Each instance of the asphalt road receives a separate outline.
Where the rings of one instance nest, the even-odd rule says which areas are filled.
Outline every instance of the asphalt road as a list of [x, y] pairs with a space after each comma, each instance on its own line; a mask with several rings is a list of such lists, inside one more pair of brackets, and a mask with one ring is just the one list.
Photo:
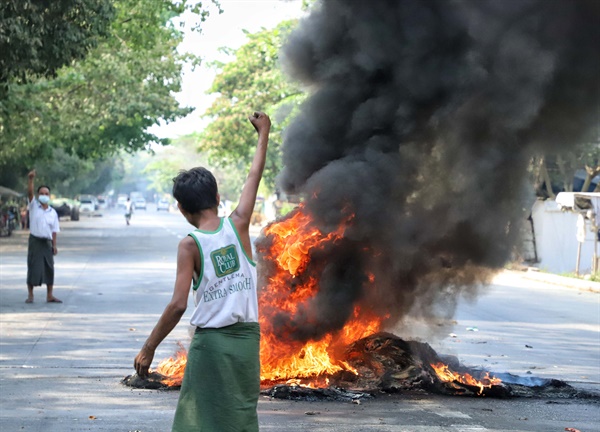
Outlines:
[[[26, 245], [27, 233], [16, 231], [11, 238], [0, 238], [0, 432], [32, 431], [49, 432], [111, 431], [169, 432], [178, 395], [177, 391], [136, 390], [123, 386], [119, 380], [133, 372], [132, 360], [170, 298], [175, 272], [175, 253], [178, 241], [191, 229], [179, 214], [157, 213], [151, 204], [146, 212], [135, 212], [131, 226], [126, 225], [121, 211], [107, 211], [102, 217], [82, 218], [79, 222], [63, 221], [58, 247], [55, 295], [65, 302], [61, 304], [45, 304], [45, 288], [36, 288], [34, 304], [25, 304]], [[565, 380], [578, 389], [600, 393], [600, 294], [596, 291], [530, 280], [520, 273], [504, 272], [472, 301], [460, 300], [455, 317], [431, 328], [411, 321], [393, 330], [401, 337], [410, 332], [431, 344], [439, 354], [454, 354], [466, 365], [486, 368], [494, 372]], [[417, 393], [380, 396], [357, 403], [272, 400], [263, 396], [258, 405], [262, 431], [379, 431], [383, 432], [458, 431], [564, 431], [567, 426], [585, 432], [600, 431], [600, 399], [506, 399], [451, 397]], [[174, 355], [178, 342], [189, 343], [189, 310], [184, 319], [157, 351], [156, 361]]]

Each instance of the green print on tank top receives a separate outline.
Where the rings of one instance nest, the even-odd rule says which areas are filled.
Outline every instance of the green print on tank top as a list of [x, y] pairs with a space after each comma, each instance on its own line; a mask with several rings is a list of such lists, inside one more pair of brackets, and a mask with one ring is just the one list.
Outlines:
[[217, 276], [222, 277], [239, 270], [240, 266], [240, 263], [237, 251], [233, 244], [213, 251], [210, 256]]

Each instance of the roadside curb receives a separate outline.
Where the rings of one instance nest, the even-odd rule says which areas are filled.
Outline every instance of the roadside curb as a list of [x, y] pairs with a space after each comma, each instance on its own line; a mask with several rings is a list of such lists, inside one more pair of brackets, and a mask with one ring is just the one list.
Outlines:
[[590, 291], [596, 293], [600, 293], [600, 282], [595, 282], [547, 273], [539, 272], [530, 270], [522, 271], [506, 270], [507, 273], [514, 274], [526, 279], [572, 288]]

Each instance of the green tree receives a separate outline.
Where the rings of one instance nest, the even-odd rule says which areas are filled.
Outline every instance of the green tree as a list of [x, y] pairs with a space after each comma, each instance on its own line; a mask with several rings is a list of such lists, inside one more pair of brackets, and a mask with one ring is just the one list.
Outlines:
[[53, 194], [66, 197], [73, 197], [81, 193], [96, 195], [102, 194], [114, 180], [118, 174], [118, 167], [120, 163], [119, 157], [113, 156], [92, 161], [90, 160], [83, 160], [74, 155], [69, 155], [61, 148], [57, 148], [49, 162], [41, 166], [37, 171], [40, 184], [47, 184], [51, 186]]
[[208, 156], [203, 153], [199, 153], [197, 149], [197, 139], [195, 135], [188, 135], [173, 140], [170, 145], [158, 149], [150, 158], [143, 172], [150, 181], [150, 186], [160, 194], [171, 194], [173, 183], [172, 179], [182, 170], [186, 170], [198, 166], [203, 166], [210, 170], [216, 177], [219, 187], [219, 192], [222, 200], [237, 201], [245, 178], [241, 173], [242, 171], [239, 166], [229, 166], [225, 167], [211, 166]]
[[159, 149], [155, 152], [149, 160], [143, 172], [147, 174], [153, 188], [160, 194], [170, 194], [172, 189], [173, 184], [172, 180], [178, 173], [181, 169], [189, 169], [195, 166], [203, 165], [207, 162], [194, 148], [195, 141], [192, 136], [184, 136], [173, 140], [169, 145]]
[[111, 24], [109, 35], [90, 51], [87, 57], [57, 71], [54, 78], [40, 78], [24, 83], [9, 83], [6, 97], [3, 101], [5, 115], [0, 116], [0, 134], [2, 141], [0, 148], [0, 182], [10, 185], [18, 181], [30, 167], [51, 163], [58, 147], [84, 161], [106, 158], [123, 150], [130, 153], [149, 148], [152, 143], [163, 144], [167, 143], [147, 131], [150, 127], [162, 121], [169, 122], [188, 114], [191, 110], [180, 106], [172, 95], [180, 90], [182, 63], [199, 61], [195, 56], [178, 53], [177, 46], [183, 37], [173, 20], [186, 11], [197, 12], [199, 23], [206, 18], [206, 10], [201, 3], [193, 4], [185, 0], [178, 2], [166, 0], [114, 0], [115, 17]]
[[272, 117], [272, 126], [268, 157], [264, 174], [264, 182], [270, 190], [275, 190], [275, 178], [281, 167], [280, 147], [282, 140], [282, 133], [305, 97], [305, 93], [299, 85], [289, 80], [281, 70], [279, 53], [287, 37], [297, 24], [297, 20], [289, 20], [281, 23], [273, 29], [264, 29], [255, 33], [246, 33], [249, 41], [237, 50], [223, 49], [224, 52], [232, 56], [232, 61], [225, 63], [218, 62], [213, 64], [219, 71], [209, 92], [219, 95], [204, 116], [212, 121], [198, 137], [200, 149], [209, 153], [212, 165], [236, 167], [238, 172], [246, 172], [253, 156], [256, 143], [256, 134], [247, 121], [247, 116], [256, 110], [263, 110]]
[[89, 49], [97, 45], [99, 39], [107, 35], [111, 21], [114, 17], [114, 8], [111, 0], [4, 0], [0, 6], [0, 70], [0, 86], [4, 86], [9, 82], [23, 83], [33, 76], [53, 76], [57, 70], [75, 60], [84, 58]]

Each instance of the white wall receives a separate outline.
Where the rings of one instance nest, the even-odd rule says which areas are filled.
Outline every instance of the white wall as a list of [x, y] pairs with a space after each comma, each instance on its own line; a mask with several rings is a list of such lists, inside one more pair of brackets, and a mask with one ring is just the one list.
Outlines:
[[[554, 200], [535, 201], [532, 210], [532, 215], [535, 234], [536, 248], [539, 262], [537, 266], [542, 270], [558, 274], [575, 272], [576, 267], [578, 242], [576, 236], [578, 214], [570, 211], [566, 212], [561, 211]], [[580, 274], [591, 273], [594, 246], [594, 235], [590, 230], [589, 220], [587, 221], [586, 240], [582, 246], [580, 266]]]

